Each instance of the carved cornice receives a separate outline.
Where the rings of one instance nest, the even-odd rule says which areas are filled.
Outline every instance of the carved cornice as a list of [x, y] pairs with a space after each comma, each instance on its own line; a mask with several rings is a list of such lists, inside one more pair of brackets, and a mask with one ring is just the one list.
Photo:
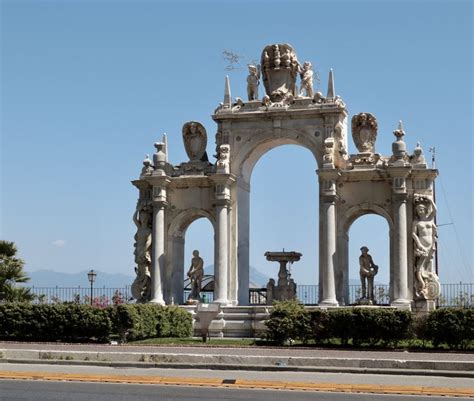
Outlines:
[[144, 177], [144, 180], [154, 187], [161, 187], [165, 188], [166, 187], [170, 184], [171, 180], [172, 179], [168, 176], [164, 175], [154, 175], [150, 176]]
[[244, 103], [238, 110], [236, 109], [232, 112], [222, 113], [218, 112], [211, 116], [216, 121], [222, 121], [236, 119], [260, 120], [263, 115], [271, 114], [273, 116], [280, 116], [283, 118], [289, 118], [289, 113], [293, 116], [300, 116], [334, 114], [343, 114], [345, 118], [348, 114], [343, 102], [340, 99], [339, 102], [316, 103], [307, 98], [304, 99], [295, 99], [292, 103], [281, 105], [285, 107], [277, 107], [275, 102], [275, 107], [266, 106], [259, 102], [251, 101], [253, 102]]

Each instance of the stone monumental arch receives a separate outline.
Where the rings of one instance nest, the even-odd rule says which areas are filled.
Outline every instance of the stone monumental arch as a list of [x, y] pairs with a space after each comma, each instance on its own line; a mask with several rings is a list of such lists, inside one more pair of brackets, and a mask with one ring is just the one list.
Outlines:
[[[272, 44], [262, 50], [260, 66], [249, 66], [248, 100], [232, 99], [229, 78], [225, 80], [224, 98], [211, 116], [218, 126], [215, 138], [215, 162], [210, 162], [206, 150], [208, 135], [206, 128], [197, 121], [186, 122], [181, 132], [189, 160], [177, 165], [168, 162], [166, 141], [155, 143], [156, 151], [151, 160], [147, 155], [139, 178], [132, 183], [140, 192], [134, 219], [138, 229], [135, 238], [135, 257], [137, 277], [133, 285], [133, 294], [138, 301], [165, 304], [184, 304], [183, 283], [185, 265], [184, 252], [186, 230], [193, 221], [203, 217], [209, 219], [214, 229], [215, 302], [224, 307], [249, 305], [249, 215], [250, 181], [253, 168], [263, 154], [280, 145], [295, 144], [309, 149], [317, 162], [318, 169], [315, 178], [319, 185], [319, 251], [319, 266], [314, 266], [314, 274], [319, 276], [319, 307], [334, 307], [346, 305], [349, 299], [348, 254], [348, 234], [351, 224], [362, 215], [375, 214], [383, 217], [389, 225], [390, 262], [390, 301], [392, 306], [415, 310], [432, 309], [441, 289], [432, 262], [436, 242], [435, 207], [433, 200], [433, 184], [438, 171], [428, 167], [419, 144], [410, 154], [404, 141], [405, 134], [401, 121], [395, 130], [391, 154], [384, 156], [376, 152], [375, 146], [378, 128], [376, 117], [366, 111], [349, 117], [345, 102], [335, 93], [334, 76], [330, 70], [326, 95], [313, 91], [313, 72], [311, 62], [299, 63], [294, 49], [289, 44]], [[349, 154], [348, 146], [349, 126], [358, 153]]]

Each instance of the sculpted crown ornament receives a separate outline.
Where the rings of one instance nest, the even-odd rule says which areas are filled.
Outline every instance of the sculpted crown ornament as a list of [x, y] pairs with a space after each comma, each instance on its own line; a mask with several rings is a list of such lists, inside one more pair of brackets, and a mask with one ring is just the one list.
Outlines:
[[374, 147], [377, 135], [378, 124], [376, 118], [370, 113], [360, 113], [353, 116], [351, 123], [352, 125], [352, 134], [354, 142], [357, 148], [360, 153], [374, 153]]
[[290, 96], [296, 96], [296, 79], [300, 68], [295, 51], [289, 44], [273, 44], [265, 47], [261, 56], [261, 61], [263, 80], [266, 92], [272, 102], [277, 102], [281, 101]]

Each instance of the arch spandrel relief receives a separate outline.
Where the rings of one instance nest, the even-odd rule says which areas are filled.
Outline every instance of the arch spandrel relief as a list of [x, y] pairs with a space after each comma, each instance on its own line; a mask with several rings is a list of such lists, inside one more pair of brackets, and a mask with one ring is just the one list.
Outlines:
[[[338, 281], [347, 278], [348, 256], [347, 252], [348, 230], [354, 219], [364, 214], [373, 213], [383, 216], [390, 226], [390, 303], [394, 306], [407, 309], [428, 310], [433, 307], [436, 292], [432, 283], [421, 284], [432, 270], [432, 259], [421, 268], [420, 253], [414, 248], [411, 226], [422, 219], [414, 204], [421, 196], [433, 198], [433, 184], [438, 171], [428, 167], [420, 144], [410, 153], [404, 140], [405, 132], [401, 122], [394, 132], [395, 140], [388, 154], [375, 153], [379, 122], [371, 112], [362, 112], [349, 117], [344, 101], [336, 92], [334, 70], [329, 70], [326, 95], [312, 87], [317, 67], [316, 60], [299, 61], [294, 48], [287, 44], [270, 44], [261, 51], [260, 64], [249, 65], [249, 75], [245, 77], [247, 94], [232, 98], [230, 78], [226, 76], [223, 100], [211, 115], [217, 126], [208, 132], [215, 132], [215, 143], [211, 145], [214, 158], [207, 159], [207, 129], [197, 121], [185, 122], [182, 131], [183, 145], [190, 160], [174, 165], [168, 159], [166, 138], [156, 144], [157, 152], [151, 157], [146, 157], [134, 183], [139, 190], [139, 201], [147, 200], [152, 206], [152, 241], [155, 247], [150, 265], [152, 301], [165, 294], [165, 301], [184, 298], [177, 293], [182, 290], [176, 279], [171, 286], [166, 277], [173, 277], [173, 269], [182, 269], [176, 255], [181, 254], [185, 239], [184, 226], [195, 218], [208, 217], [212, 222], [215, 232], [215, 300], [223, 305], [248, 305], [250, 234], [250, 180], [253, 167], [264, 154], [275, 147], [287, 144], [301, 145], [313, 153], [317, 166], [316, 184], [319, 188], [319, 247], [319, 265], [313, 267], [321, 288], [320, 306], [342, 306], [346, 302], [340, 294], [344, 285]], [[354, 150], [352, 154], [348, 142], [348, 123], [350, 117]]]

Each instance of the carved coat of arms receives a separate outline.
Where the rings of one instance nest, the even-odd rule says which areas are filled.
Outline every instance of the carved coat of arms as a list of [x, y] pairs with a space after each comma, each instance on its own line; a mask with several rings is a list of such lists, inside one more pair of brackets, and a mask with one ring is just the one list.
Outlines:
[[376, 119], [372, 114], [368, 113], [360, 113], [353, 116], [351, 123], [352, 123], [352, 132], [353, 140], [357, 148], [360, 153], [374, 153], [374, 147], [377, 135], [377, 131], [378, 127]]
[[207, 135], [206, 131], [204, 127], [201, 123], [195, 121], [191, 121], [184, 124], [182, 130], [183, 140], [186, 152], [191, 162], [192, 161], [203, 161], [206, 157]]
[[261, 60], [261, 65], [264, 85], [267, 94], [271, 100], [276, 102], [284, 100], [287, 96], [291, 95], [296, 96], [295, 88], [297, 75], [299, 70], [299, 64], [294, 50], [289, 44], [273, 44], [265, 47], [262, 53]]

